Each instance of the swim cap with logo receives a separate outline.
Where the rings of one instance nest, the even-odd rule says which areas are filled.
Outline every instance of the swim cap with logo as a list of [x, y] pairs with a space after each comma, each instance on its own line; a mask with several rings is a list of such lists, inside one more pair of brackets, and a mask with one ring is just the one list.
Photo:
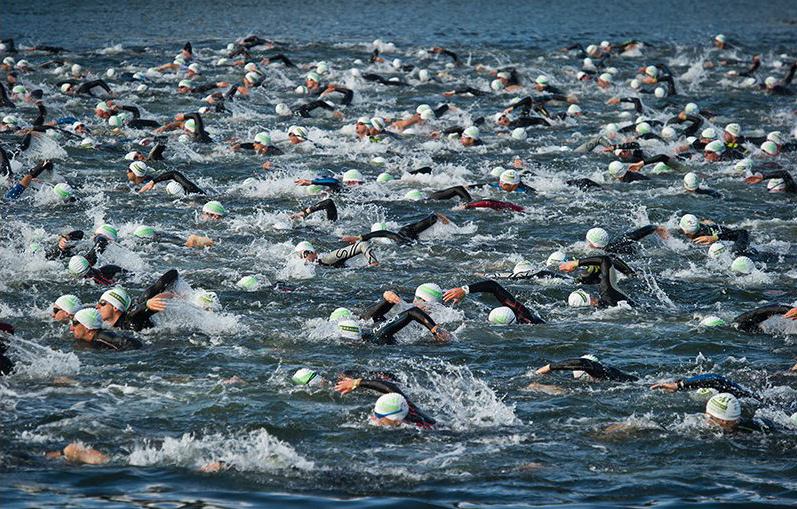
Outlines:
[[544, 75], [539, 75], [536, 79], [536, 83], [543, 86], [550, 84], [548, 78]]
[[377, 180], [376, 178], [377, 183], [385, 183], [395, 179], [394, 178], [390, 173], [386, 172], [383, 172], [378, 175]]
[[697, 176], [694, 172], [689, 172], [684, 176], [683, 180], [683, 184], [684, 188], [688, 191], [696, 191], [699, 187], [699, 180]]
[[515, 170], [511, 169], [506, 169], [508, 170], [503, 171], [500, 177], [500, 183], [512, 185], [519, 184], [520, 182], [520, 176]]
[[608, 173], [613, 177], [618, 178], [622, 178], [627, 172], [627, 166], [623, 163], [619, 161], [612, 161], [608, 167]]
[[685, 113], [690, 114], [696, 114], [700, 112], [700, 110], [697, 104], [692, 102], [690, 102], [685, 106], [684, 111]]
[[60, 309], [71, 315], [73, 315], [81, 308], [82, 304], [80, 300], [77, 296], [70, 294], [66, 294], [61, 296], [55, 301], [54, 305]]
[[765, 153], [771, 156], [777, 155], [778, 151], [778, 147], [776, 143], [772, 141], [767, 140], [761, 144], [760, 149]]
[[422, 194], [417, 190], [410, 190], [405, 194], [404, 199], [412, 201], [419, 201], [423, 199]]
[[583, 290], [579, 289], [571, 293], [568, 298], [568, 305], [572, 307], [585, 307], [591, 305], [591, 297], [588, 293]]
[[739, 256], [733, 260], [731, 266], [731, 270], [736, 273], [742, 275], [748, 275], [752, 273], [755, 269], [755, 265], [753, 261], [748, 257], [744, 256]]
[[716, 258], [726, 253], [727, 252], [727, 248], [725, 244], [719, 241], [717, 241], [710, 246], [708, 250], [708, 256], [711, 258]]
[[214, 200], [206, 203], [203, 207], [202, 212], [205, 213], [218, 215], [222, 216], [226, 215], [226, 210], [220, 202]]
[[546, 261], [546, 267], [557, 267], [566, 260], [566, 253], [560, 250], [558, 250], [549, 255]]
[[725, 127], [725, 131], [735, 137], [738, 137], [741, 133], [741, 126], [737, 123], [730, 123]]
[[192, 118], [185, 121], [184, 126], [185, 130], [187, 130], [193, 133], [196, 133], [197, 128], [196, 121]]
[[533, 266], [530, 262], [526, 260], [522, 260], [516, 264], [513, 268], [513, 274], [517, 274], [533, 270]]
[[105, 301], [112, 305], [116, 309], [122, 312], [126, 312], [129, 308], [132, 302], [132, 299], [126, 290], [120, 287], [115, 287], [103, 293], [100, 299], [101, 301]]
[[110, 225], [104, 224], [94, 230], [94, 236], [101, 236], [111, 241], [116, 241], [118, 237], [118, 230]]
[[175, 181], [170, 181], [166, 187], [166, 192], [170, 195], [178, 197], [181, 197], [185, 195], [185, 190], [181, 184]]
[[675, 129], [670, 126], [666, 126], [662, 128], [661, 133], [662, 138], [669, 141], [675, 139], [677, 136]]
[[66, 183], [59, 183], [54, 186], [53, 190], [55, 195], [59, 197], [60, 199], [65, 200], [71, 196], [73, 191], [70, 185]]
[[200, 289], [192, 298], [192, 303], [196, 306], [202, 309], [209, 311], [214, 309], [219, 306], [219, 300], [217, 294], [213, 292]]
[[786, 192], [786, 183], [784, 179], [776, 178], [778, 179], [770, 179], [767, 184], [767, 188], [769, 192]]
[[773, 142], [777, 145], [782, 145], [784, 141], [783, 138], [783, 134], [779, 131], [773, 131], [769, 133], [768, 133], [766, 138], [768, 142], [769, 141]]
[[726, 325], [726, 321], [716, 316], [710, 315], [705, 317], [699, 322], [699, 326], [704, 327], [717, 327]]
[[149, 226], [142, 225], [137, 227], [134, 232], [134, 236], [139, 238], [146, 239], [153, 238], [155, 234], [154, 229]]
[[130, 163], [128, 167], [130, 171], [134, 173], [136, 177], [141, 177], [145, 176], [148, 172], [149, 168], [147, 164], [142, 161], [135, 161]]
[[443, 292], [439, 285], [432, 283], [424, 283], [417, 287], [415, 294], [415, 299], [426, 302], [439, 302], [442, 298]]
[[359, 325], [356, 321], [350, 319], [346, 319], [338, 322], [338, 330], [341, 337], [347, 339], [362, 339], [362, 334], [361, 329]]
[[738, 420], [741, 416], [741, 407], [737, 398], [731, 394], [727, 393], [721, 393], [714, 396], [707, 402], [706, 409], [707, 414], [718, 419], [728, 421]]
[[709, 139], [713, 140], [717, 138], [716, 130], [713, 128], [705, 128], [701, 133], [701, 138]]
[[351, 319], [353, 316], [352, 312], [347, 308], [343, 307], [339, 307], [332, 312], [329, 317], [329, 321], [338, 321], [347, 319]]
[[77, 321], [87, 329], [92, 330], [101, 329], [103, 321], [99, 312], [93, 308], [84, 308], [76, 312], [73, 319]]
[[705, 146], [705, 151], [710, 152], [721, 154], [725, 151], [725, 145], [722, 141], [718, 140], [714, 140]]
[[374, 408], [374, 413], [377, 418], [386, 418], [393, 421], [399, 421], [404, 419], [407, 415], [409, 411], [409, 407], [405, 397], [397, 393], [389, 393], [381, 396], [376, 402]]
[[278, 103], [275, 108], [275, 111], [277, 115], [282, 116], [290, 116], [292, 113], [291, 109], [284, 103]]
[[493, 309], [490, 313], [488, 319], [490, 323], [497, 325], [510, 325], [516, 322], [516, 317], [513, 311], [509, 307], [504, 306]]
[[492, 90], [497, 91], [503, 90], [505, 86], [504, 82], [503, 81], [499, 79], [494, 79], [496, 80], [492, 80], [490, 85], [492, 89]]
[[679, 226], [682, 231], [688, 234], [693, 233], [697, 231], [699, 227], [699, 223], [698, 218], [694, 215], [690, 214], [686, 214], [681, 217], [679, 222]]
[[597, 227], [589, 230], [586, 235], [586, 239], [588, 243], [597, 248], [604, 248], [609, 242], [609, 235], [607, 231], [602, 228]]
[[256, 277], [249, 275], [250, 276], [245, 276], [240, 279], [236, 282], [236, 286], [247, 291], [253, 291], [258, 288], [260, 283]]
[[343, 175], [342, 180], [345, 182], [355, 182], [362, 183], [364, 180], [362, 173], [356, 169], [352, 169], [347, 171]]
[[77, 255], [72, 257], [69, 262], [68, 267], [69, 272], [73, 275], [78, 277], [84, 275], [88, 272], [90, 268], [90, 264], [86, 258], [82, 256]]
[[272, 140], [270, 136], [265, 132], [260, 132], [256, 134], [254, 138], [254, 142], [257, 143], [264, 145], [270, 145]]
[[316, 251], [314, 247], [310, 242], [306, 241], [301, 241], [295, 246], [294, 251], [301, 255], [306, 252], [310, 252], [315, 253]]
[[463, 130], [462, 137], [466, 137], [475, 139], [479, 139], [480, 132], [478, 128], [475, 126], [471, 126]]
[[292, 382], [296, 385], [314, 385], [314, 382], [320, 382], [320, 378], [315, 371], [307, 368], [299, 368], [291, 378]]
[[518, 141], [522, 141], [527, 139], [528, 135], [526, 129], [521, 127], [514, 128], [511, 134], [512, 138]]

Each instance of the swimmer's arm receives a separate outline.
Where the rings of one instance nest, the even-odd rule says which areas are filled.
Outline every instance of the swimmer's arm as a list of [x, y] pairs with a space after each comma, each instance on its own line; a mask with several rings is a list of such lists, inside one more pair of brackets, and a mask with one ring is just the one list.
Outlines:
[[138, 108], [133, 106], [121, 106], [120, 109], [132, 113], [134, 119], [139, 119], [140, 117], [140, 113]]
[[753, 332], [757, 330], [760, 324], [772, 316], [785, 314], [791, 310], [792, 306], [780, 305], [770, 305], [757, 308], [737, 316], [734, 321], [738, 329], [747, 332]]
[[186, 194], [207, 194], [178, 171], [170, 171], [159, 175], [152, 179], [153, 185], [161, 182], [173, 180], [179, 183], [185, 190]]
[[332, 199], [325, 199], [301, 211], [295, 215], [302, 218], [305, 218], [315, 212], [323, 210], [326, 212], [327, 220], [334, 221], [338, 220], [338, 214], [336, 206]]
[[702, 374], [677, 382], [678, 390], [692, 390], [700, 388], [710, 388], [718, 390], [720, 392], [727, 392], [732, 394], [737, 397], [749, 397], [760, 401], [761, 397], [727, 378], [716, 374]]
[[795, 74], [795, 71], [797, 71], [797, 61], [795, 61], [791, 66], [789, 70], [788, 74], [784, 80], [784, 84], [787, 85], [791, 84]]
[[464, 186], [454, 186], [449, 188], [438, 191], [436, 191], [429, 195], [429, 199], [438, 200], [446, 200], [454, 197], [458, 197], [465, 201], [469, 202], [473, 200], [471, 196], [465, 188]]
[[407, 239], [400, 235], [390, 231], [384, 230], [377, 231], [371, 232], [359, 236], [358, 240], [363, 240], [367, 241], [376, 238], [386, 238], [392, 240], [398, 244], [402, 244], [407, 243]]
[[[374, 322], [380, 322], [385, 320], [385, 315], [401, 300], [395, 292], [390, 291], [386, 291], [381, 299], [374, 305], [364, 311], [360, 316], [364, 320], [373, 319]], [[389, 300], [384, 297], [389, 296]]]

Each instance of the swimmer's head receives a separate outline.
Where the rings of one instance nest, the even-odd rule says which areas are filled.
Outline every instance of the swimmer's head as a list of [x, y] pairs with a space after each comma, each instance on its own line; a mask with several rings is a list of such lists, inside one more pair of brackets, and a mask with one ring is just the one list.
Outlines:
[[403, 421], [409, 412], [409, 406], [405, 397], [397, 393], [388, 393], [382, 395], [376, 402], [374, 408], [374, 413], [378, 423], [388, 425], [395, 425]]
[[609, 241], [609, 236], [608, 232], [604, 228], [596, 227], [589, 230], [586, 235], [586, 240], [590, 248], [596, 249], [600, 249], [604, 248], [608, 245]]
[[440, 302], [442, 298], [443, 292], [440, 286], [434, 283], [424, 283], [417, 287], [414, 296], [413, 303], [429, 303]]
[[491, 324], [500, 325], [510, 325], [516, 323], [516, 317], [513, 311], [509, 307], [503, 306], [492, 309], [490, 313], [488, 319]]

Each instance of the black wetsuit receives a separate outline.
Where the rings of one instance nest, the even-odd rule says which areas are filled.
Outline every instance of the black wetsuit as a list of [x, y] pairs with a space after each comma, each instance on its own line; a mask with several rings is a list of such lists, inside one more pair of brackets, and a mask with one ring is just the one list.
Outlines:
[[311, 117], [312, 111], [318, 108], [324, 109], [328, 111], [334, 111], [334, 107], [325, 101], [323, 100], [316, 100], [309, 103], [303, 105], [296, 109], [296, 113], [302, 117], [307, 118]]
[[605, 255], [579, 259], [577, 263], [581, 267], [600, 266], [600, 296], [598, 306], [602, 308], [615, 306], [622, 301], [626, 301], [629, 305], [634, 306], [634, 302], [612, 285], [610, 269], [611, 270], [613, 266], [617, 266], [617, 260]]
[[518, 272], [500, 272], [483, 274], [484, 277], [491, 279], [507, 279], [514, 280], [537, 279], [549, 278], [558, 279], [571, 279], [570, 277], [553, 271], [542, 269], [544, 270], [534, 271], [533, 270]]
[[153, 178], [152, 180], [155, 184], [173, 180], [179, 183], [184, 189], [186, 194], [206, 194], [203, 190], [190, 181], [178, 171], [169, 171]]
[[[327, 220], [334, 221], [338, 220], [338, 213], [336, 205], [332, 199], [325, 199], [303, 210], [305, 217], [307, 217], [313, 213], [322, 210], [326, 212]], [[369, 240], [364, 238], [360, 240]]]
[[194, 134], [194, 141], [202, 143], [212, 143], [213, 141], [209, 134], [205, 131], [203, 122], [201, 117], [199, 113], [192, 113], [184, 115], [186, 120], [191, 119], [195, 120], [196, 127], [196, 131]]
[[9, 374], [13, 370], [14, 364], [12, 360], [6, 356], [7, 348], [6, 338], [2, 336], [5, 334], [14, 334], [14, 327], [8, 323], [0, 322], [0, 376], [4, 376]]
[[178, 271], [173, 268], [162, 275], [152, 286], [148, 287], [145, 291], [139, 298], [136, 306], [121, 314], [117, 321], [111, 325], [116, 328], [139, 331], [155, 326], [151, 321], [151, 317], [158, 312], [151, 310], [147, 307], [147, 300], [165, 291], [167, 287], [175, 282], [178, 277]]
[[144, 345], [136, 338], [120, 335], [107, 330], [100, 330], [93, 340], [89, 341], [78, 340], [79, 345], [88, 346], [95, 349], [120, 350], [140, 349]]
[[620, 254], [631, 254], [636, 253], [641, 246], [638, 241], [651, 234], [656, 231], [656, 225], [650, 224], [625, 233], [610, 240], [604, 250], [609, 253]]
[[419, 410], [395, 383], [387, 380], [367, 379], [363, 378], [359, 383], [358, 388], [363, 388], [372, 390], [382, 394], [397, 393], [403, 396], [407, 402], [409, 409], [408, 413], [404, 420], [407, 422], [423, 428], [430, 429], [435, 427], [436, 421]]
[[546, 322], [533, 313], [498, 283], [492, 280], [485, 280], [467, 286], [467, 293], [471, 294], [476, 293], [491, 293], [501, 305], [508, 307], [513, 311], [518, 322], [524, 324], [541, 324]]
[[391, 232], [386, 230], [381, 230], [368, 233], [360, 236], [360, 240], [370, 240], [374, 238], [387, 238], [399, 244], [408, 244], [418, 240], [419, 234], [436, 224], [438, 219], [437, 214], [432, 213], [419, 221], [403, 226], [398, 233]]
[[797, 185], [788, 171], [782, 170], [771, 170], [769, 171], [762, 171], [761, 173], [763, 180], [776, 179], [783, 179], [785, 184], [785, 192], [792, 194], [797, 194]]
[[127, 126], [134, 129], [145, 129], [156, 128], [161, 127], [159, 123], [153, 120], [143, 119], [140, 118], [140, 113], [137, 107], [131, 106], [121, 106], [120, 109], [132, 113], [134, 118], [128, 122], [127, 121]]
[[701, 388], [711, 388], [723, 393], [729, 393], [739, 398], [751, 398], [759, 401], [763, 401], [762, 397], [750, 390], [736, 383], [725, 377], [715, 374], [710, 373], [694, 376], [677, 382], [679, 390], [693, 390]]
[[323, 254], [317, 257], [317, 262], [319, 265], [337, 268], [345, 267], [345, 262], [356, 255], [361, 254], [365, 257], [369, 265], [379, 263], [369, 242], [365, 241], [358, 241], [353, 244], [335, 251]]
[[613, 367], [604, 365], [599, 362], [584, 358], [573, 358], [550, 364], [549, 366], [552, 371], [583, 371], [591, 377], [595, 379], [618, 381], [622, 382], [637, 381], [638, 377], [623, 372]]
[[793, 306], [775, 304], [771, 304], [757, 308], [739, 315], [734, 319], [734, 323], [738, 329], [745, 332], [754, 333], [761, 332], [760, 325], [772, 316], [783, 315], [790, 310]]
[[[106, 82], [102, 80], [92, 80], [81, 84], [74, 89], [74, 93], [78, 95], [86, 95], [93, 96], [91, 90], [96, 87], [100, 87], [110, 95], [113, 93]], [[64, 80], [56, 83], [56, 87], [60, 87], [64, 84], [69, 84], [74, 87], [79, 83], [74, 80]]]

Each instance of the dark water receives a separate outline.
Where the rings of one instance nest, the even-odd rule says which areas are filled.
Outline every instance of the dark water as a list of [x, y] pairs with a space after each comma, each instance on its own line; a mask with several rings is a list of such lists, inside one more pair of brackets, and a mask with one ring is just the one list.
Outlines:
[[[226, 205], [231, 217], [219, 225], [198, 222], [202, 200], [170, 200], [161, 186], [141, 197], [118, 187], [124, 180], [124, 154], [144, 132], [114, 136], [90, 113], [96, 100], [64, 98], [53, 85], [61, 76], [38, 71], [22, 79], [29, 87], [43, 87], [51, 118], [73, 115], [87, 121], [107, 150], [81, 150], [73, 139], [40, 140], [21, 158], [27, 168], [39, 158], [52, 157], [59, 173], [78, 189], [79, 204], [57, 204], [46, 186], [2, 207], [0, 259], [0, 319], [16, 324], [18, 335], [10, 351], [19, 368], [2, 382], [2, 503], [4, 507], [328, 507], [709, 506], [792, 505], [797, 497], [794, 426], [788, 418], [797, 403], [791, 367], [797, 327], [778, 318], [767, 323], [768, 334], [748, 335], [731, 328], [698, 329], [699, 318], [713, 314], [728, 319], [770, 300], [794, 304], [796, 269], [781, 262], [740, 278], [675, 234], [669, 241], [647, 238], [644, 252], [626, 260], [643, 276], [620, 283], [642, 306], [638, 310], [579, 311], [565, 305], [572, 283], [515, 282], [504, 285], [548, 321], [542, 326], [494, 327], [485, 321], [494, 301], [470, 297], [463, 305], [433, 308], [431, 316], [457, 335], [452, 344], [432, 344], [422, 329], [413, 326], [400, 334], [398, 346], [374, 347], [338, 340], [326, 318], [335, 307], [366, 308], [391, 286], [408, 299], [418, 284], [433, 280], [445, 288], [478, 281], [473, 272], [508, 270], [523, 258], [539, 265], [557, 248], [583, 255], [585, 230], [598, 225], [615, 234], [653, 221], [674, 230], [685, 212], [752, 231], [755, 247], [782, 254], [795, 254], [794, 201], [745, 184], [731, 164], [688, 163], [724, 201], [684, 195], [679, 174], [659, 175], [650, 183], [619, 185], [608, 181], [605, 155], [569, 151], [606, 123], [620, 120], [619, 110], [604, 101], [630, 91], [622, 86], [607, 94], [573, 79], [580, 59], [556, 50], [567, 43], [640, 38], [653, 44], [639, 56], [614, 59], [620, 83], [628, 83], [638, 66], [662, 62], [673, 68], [682, 97], [643, 100], [666, 120], [690, 100], [716, 113], [716, 126], [738, 120], [749, 134], [795, 128], [794, 99], [765, 96], [701, 64], [716, 57], [709, 49], [712, 36], [721, 31], [737, 44], [739, 59], [762, 53], [761, 76], [783, 76], [795, 56], [797, 8], [793, 2], [452, 3], [198, 2], [112, 4], [2, 2], [0, 30], [19, 44], [55, 44], [75, 50], [64, 56], [101, 76], [108, 67], [134, 72], [168, 62], [187, 39], [193, 41], [205, 80], [241, 80], [241, 69], [212, 66], [228, 42], [252, 33], [286, 42], [284, 52], [299, 64], [329, 61], [332, 79], [356, 90], [345, 120], [277, 118], [273, 106], [305, 101], [293, 92], [306, 71], [266, 66], [266, 86], [230, 106], [231, 114], [205, 116], [209, 132], [218, 141], [249, 139], [263, 129], [279, 140], [291, 124], [307, 125], [318, 148], [308, 153], [289, 150], [269, 173], [259, 169], [263, 159], [229, 150], [227, 145], [201, 146], [172, 139], [159, 170], [178, 169]], [[356, 142], [350, 126], [361, 115], [401, 116], [422, 103], [439, 104], [442, 91], [463, 83], [487, 90], [488, 79], [468, 67], [449, 71], [453, 77], [396, 91], [361, 82], [347, 72], [357, 57], [366, 61], [376, 37], [396, 45], [383, 55], [440, 72], [447, 61], [418, 56], [417, 51], [441, 43], [474, 64], [515, 65], [529, 84], [541, 71], [579, 98], [586, 117], [547, 129], [531, 128], [526, 143], [498, 137], [493, 123], [484, 129], [485, 147], [470, 150], [423, 135], [387, 145]], [[179, 302], [141, 337], [147, 348], [122, 354], [81, 350], [47, 315], [53, 299], [69, 291], [92, 303], [103, 290], [75, 284], [62, 265], [25, 251], [31, 240], [49, 244], [66, 228], [92, 229], [106, 221], [120, 228], [120, 241], [104, 258], [136, 272], [127, 288], [136, 296], [159, 274], [174, 266], [182, 275], [180, 294], [187, 299], [198, 287], [218, 292], [223, 309], [210, 313]], [[374, 395], [293, 387], [289, 375], [307, 365], [331, 380], [342, 368], [385, 369], [397, 374], [413, 400], [442, 423], [440, 431], [384, 430], [368, 424]], [[649, 384], [707, 372], [719, 373], [754, 388], [777, 403], [763, 408], [745, 399], [744, 414], [772, 418], [788, 430], [780, 435], [722, 436], [703, 424], [703, 403], [685, 394], [651, 393]], [[437, 225], [412, 247], [377, 244], [380, 268], [313, 269], [292, 258], [293, 245], [311, 239], [322, 251], [336, 248], [338, 236], [366, 232], [374, 221], [386, 221], [393, 230], [431, 211], [447, 213], [456, 225]], [[520, 215], [453, 211], [451, 203], [413, 203], [400, 199], [409, 189], [432, 190], [486, 177], [494, 166], [508, 166], [516, 155], [531, 165], [536, 176], [525, 179], [539, 194], [512, 199], [527, 209]], [[289, 213], [316, 201], [292, 182], [321, 168], [362, 170], [369, 181], [360, 192], [337, 199], [341, 220], [291, 223]], [[161, 123], [200, 106], [198, 98], [173, 95], [177, 75], [162, 74], [140, 95], [130, 83], [109, 80], [121, 97]], [[583, 383], [565, 373], [541, 379], [533, 370], [550, 361], [587, 354], [641, 377], [637, 384]], [[213, 249], [201, 251], [136, 244], [131, 233], [141, 223], [178, 235], [199, 232], [220, 241]], [[436, 130], [494, 113], [508, 105], [512, 93], [482, 98], [453, 98], [459, 110], [431, 124]], [[109, 464], [77, 467], [42, 456], [77, 439], [109, 454]], [[434, 176], [404, 176], [385, 187], [373, 182], [380, 169], [369, 162], [380, 154], [392, 175], [429, 163]], [[563, 181], [586, 176], [606, 185], [600, 193], [576, 192]], [[234, 282], [252, 273], [266, 282], [258, 292], [242, 292]], [[524, 389], [531, 382], [558, 384], [567, 392], [555, 396]], [[219, 474], [197, 474], [197, 467], [220, 458], [231, 466]], [[16, 114], [29, 122], [36, 110], [20, 102]], [[630, 426], [627, 433], [603, 433], [615, 422]], [[56, 376], [70, 377], [77, 385], [53, 384]], [[35, 65], [50, 58], [33, 53], [25, 57]], [[393, 75], [385, 63], [372, 71]], [[793, 154], [781, 162], [794, 168]], [[236, 375], [245, 383], [223, 383]]]

